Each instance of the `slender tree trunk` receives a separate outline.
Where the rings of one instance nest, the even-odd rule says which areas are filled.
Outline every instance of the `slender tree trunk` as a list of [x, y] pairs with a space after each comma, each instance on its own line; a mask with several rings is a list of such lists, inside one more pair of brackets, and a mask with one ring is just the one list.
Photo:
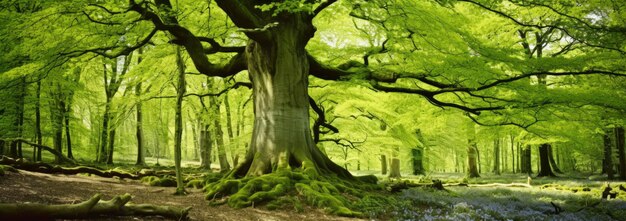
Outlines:
[[626, 180], [626, 162], [625, 145], [625, 141], [624, 128], [622, 127], [617, 127], [613, 130], [615, 130], [616, 146], [618, 150], [619, 166], [619, 173], [620, 177], [622, 180]]
[[554, 172], [558, 173], [562, 173], [562, 172], [557, 165], [557, 164], [554, 158], [554, 154], [553, 147], [550, 145], [548, 149], [549, 153], [548, 155], [549, 157], [549, 161]]
[[[137, 150], [137, 154], [136, 165], [141, 166], [145, 166], [145, 153], [143, 133], [143, 127], [142, 104], [141, 96], [142, 90], [142, 83], [140, 80], [135, 87], [135, 95], [137, 99], [136, 110], [136, 128]], [[137, 64], [141, 63], [143, 59], [143, 49], [140, 47], [138, 50], [138, 57]]]
[[517, 171], [515, 173], [519, 172], [522, 173], [521, 165], [522, 155], [522, 150], [521, 146], [522, 146], [520, 142], [516, 142], [517, 153], [516, 160], [517, 158], [516, 168], [517, 166]]
[[514, 173], [516, 172], [516, 163], [515, 146], [515, 138], [511, 133], [510, 137], [510, 141], [511, 149], [510, 147], [511, 163], [511, 172]]
[[497, 137], [494, 141], [494, 159], [493, 168], [492, 172], [497, 175], [500, 175], [500, 167], [499, 169], [500, 163], [500, 139], [498, 138]]
[[[60, 153], [62, 153], [63, 116], [64, 116], [63, 110], [65, 105], [64, 104], [60, 85], [57, 83], [55, 83], [56, 90], [53, 94], [53, 98], [52, 103], [50, 106], [50, 114], [52, 126], [53, 134], [53, 148]], [[55, 162], [60, 164], [61, 159], [57, 156], [55, 156]]]
[[[37, 81], [36, 95], [35, 112], [35, 132], [36, 140], [38, 145], [43, 145], [42, 135], [41, 128], [41, 98], [40, 100], [41, 92], [41, 81]], [[34, 155], [35, 153], [35, 158], [34, 156], [35, 161], [41, 161], [41, 148], [35, 148]]]
[[[26, 76], [22, 77], [21, 76], [20, 97], [19, 95], [18, 108], [18, 128], [17, 126], [18, 133], [18, 137], [22, 138], [24, 129], [24, 122], [25, 102], [27, 85], [26, 80]], [[17, 155], [19, 158], [23, 158], [22, 143], [18, 141], [17, 146]]]
[[553, 172], [551, 168], [549, 160], [550, 148], [550, 144], [545, 143], [540, 145], [539, 150], [539, 159], [540, 163], [539, 174], [536, 176], [541, 177], [548, 176], [552, 177], [556, 176]]
[[64, 119], [65, 123], [66, 147], [67, 145], [67, 157], [71, 159], [74, 159], [72, 151], [72, 144], [70, 130], [70, 119], [71, 103], [68, 103], [65, 109]]
[[136, 107], [136, 130], [137, 150], [137, 154], [136, 165], [140, 166], [144, 166], [145, 164], [145, 153], [143, 133], [143, 126], [142, 105], [141, 96], [142, 84], [140, 81], [135, 87], [135, 95], [136, 95], [138, 99]]
[[182, 135], [183, 129], [182, 108], [183, 96], [186, 90], [185, 75], [185, 69], [183, 61], [180, 50], [181, 50], [180, 46], [176, 49], [178, 72], [178, 76], [177, 95], [175, 111], [175, 139], [174, 156], [176, 176], [177, 185], [176, 194], [180, 195], [185, 193], [184, 184], [182, 176], [181, 162], [182, 154]]
[[113, 164], [113, 158], [115, 141], [116, 129], [111, 129], [110, 133], [108, 139], [109, 137], [107, 152], [107, 157], [106, 164], [110, 164], [109, 165]]
[[236, 152], [237, 146], [233, 145], [234, 136], [232, 124], [231, 111], [229, 99], [229, 93], [224, 94], [224, 102], [226, 114], [226, 121], [227, 131], [229, 142], [228, 142], [231, 155], [231, 158], [234, 166], [236, 166], [235, 159], [238, 158]]
[[109, 134], [109, 129], [110, 109], [110, 98], [109, 99], [108, 97], [105, 105], [105, 109], [102, 120], [102, 126], [100, 144], [100, 148], [99, 152], [98, 159], [97, 161], [103, 163], [108, 159], [108, 153], [106, 148]]
[[382, 155], [380, 156], [381, 166], [381, 174], [383, 175], [387, 174], [387, 160], [386, 155]]
[[604, 131], [607, 132], [603, 135], [604, 147], [604, 163], [603, 167], [605, 172], [610, 180], [614, 179], [613, 161], [612, 152], [613, 151], [611, 137], [609, 131]]
[[532, 155], [531, 151], [531, 147], [530, 145], [527, 145], [523, 148], [522, 153], [522, 159], [521, 172], [529, 175], [532, 174], [532, 168], [531, 159]]
[[[192, 136], [194, 141], [193, 144], [194, 145], [193, 152], [193, 160], [199, 160], [198, 154], [198, 150], [200, 147], [199, 142], [199, 134], [198, 136], [200, 122], [198, 121], [200, 120], [193, 120], [192, 127]], [[192, 118], [190, 113], [188, 113], [189, 120], [190, 119]]]

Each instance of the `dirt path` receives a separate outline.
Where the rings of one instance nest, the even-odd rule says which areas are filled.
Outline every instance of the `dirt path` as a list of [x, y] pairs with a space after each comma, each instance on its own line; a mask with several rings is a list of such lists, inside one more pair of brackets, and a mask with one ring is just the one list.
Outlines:
[[[191, 206], [190, 216], [191, 220], [295, 220], [304, 221], [309, 220], [313, 221], [330, 220], [356, 220], [347, 218], [326, 215], [321, 210], [308, 208], [305, 213], [298, 213], [294, 211], [270, 211], [253, 208], [235, 209], [225, 206], [209, 206], [201, 190], [189, 189], [190, 194], [186, 196], [173, 196], [175, 188], [159, 187], [152, 187], [144, 185], [136, 181], [80, 176], [53, 175], [24, 171], [20, 170], [20, 173], [9, 173], [0, 178], [0, 203], [46, 203], [50, 204], [71, 203], [85, 200], [97, 193], [103, 194], [103, 199], [109, 199], [116, 195], [128, 193], [133, 196], [132, 203], [145, 203], [186, 207]], [[114, 219], [106, 218], [100, 220], [164, 220], [159, 217], [127, 217]]]

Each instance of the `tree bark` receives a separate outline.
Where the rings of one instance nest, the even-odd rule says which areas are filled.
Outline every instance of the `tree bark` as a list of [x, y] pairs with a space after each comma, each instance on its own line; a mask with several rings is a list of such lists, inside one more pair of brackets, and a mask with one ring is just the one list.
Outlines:
[[497, 137], [494, 141], [494, 159], [493, 168], [492, 172], [496, 175], [500, 175], [500, 139], [498, 138]]
[[175, 139], [174, 156], [176, 176], [177, 185], [176, 194], [179, 195], [185, 194], [184, 184], [182, 176], [181, 161], [182, 145], [182, 133], [183, 127], [182, 120], [182, 108], [183, 96], [186, 90], [185, 75], [185, 69], [182, 56], [180, 47], [177, 47], [176, 49], [178, 72], [177, 97], [176, 101], [175, 114]]
[[532, 174], [531, 155], [532, 157], [531, 150], [531, 146], [529, 145], [525, 145], [527, 146], [523, 147], [521, 155], [521, 173], [525, 173], [529, 175]]
[[351, 174], [346, 170], [333, 162], [315, 146], [311, 134], [309, 116], [308, 76], [309, 72], [308, 58], [305, 48], [307, 42], [313, 35], [314, 29], [310, 16], [306, 13], [289, 14], [289, 18], [281, 19], [280, 23], [269, 32], [272, 40], [264, 41], [251, 40], [246, 48], [248, 69], [253, 86], [255, 119], [252, 140], [245, 160], [234, 170], [237, 176], [266, 174], [281, 168], [301, 168], [312, 173], [323, 174], [336, 174], [340, 177], [347, 178], [352, 178]]
[[[71, 159], [74, 159], [72, 151], [72, 145], [70, 129], [70, 121], [69, 110], [66, 110], [66, 113], [64, 118], [65, 124], [66, 145], [67, 149], [67, 157]], [[68, 109], [70, 108], [68, 103]]]
[[[62, 153], [62, 149], [63, 115], [64, 117], [63, 111], [64, 103], [61, 99], [61, 94], [60, 96], [61, 91], [60, 87], [57, 83], [56, 87], [57, 89], [56, 93], [54, 100], [54, 105], [51, 105], [51, 119], [53, 130], [53, 145], [54, 149], [60, 153]], [[55, 155], [55, 162], [59, 163], [62, 159]]]
[[392, 157], [391, 161], [390, 166], [389, 178], [397, 178], [401, 177], [400, 168], [400, 160], [398, 157], [399, 151], [399, 147], [395, 147], [392, 151]]
[[[423, 165], [423, 148], [421, 147], [418, 147], [411, 149], [412, 157], [413, 175], [421, 175], [425, 174], [424, 168]], [[360, 161], [357, 162], [359, 162], [357, 170], [361, 169], [360, 168]]]
[[[43, 144], [41, 128], [41, 81], [37, 81], [36, 93], [35, 114], [35, 131], [36, 141], [38, 145], [42, 145]], [[34, 161], [41, 161], [41, 149], [37, 148], [33, 152], [35, 156], [34, 157]]]
[[516, 163], [515, 146], [515, 138], [511, 133], [510, 137], [510, 141], [511, 149], [510, 147], [511, 163], [511, 172], [514, 173], [515, 173], [517, 168], [516, 167]]
[[107, 101], [105, 105], [105, 111], [102, 120], [102, 127], [101, 132], [100, 147], [97, 161], [102, 163], [105, 162], [108, 157], [107, 151], [106, 146], [107, 148], [107, 144], [109, 132], [109, 128], [108, 123], [109, 123], [110, 107], [110, 102], [108, 98]]
[[[212, 112], [211, 116], [213, 119], [212, 131], [216, 146], [217, 154], [221, 172], [225, 172], [230, 170], [230, 165], [227, 157], [226, 148], [223, 137], [222, 125], [221, 122], [220, 103], [217, 98], [213, 97], [209, 97], [210, 103], [210, 109]], [[207, 82], [208, 88], [213, 88], [215, 84], [214, 79], [208, 77]]]
[[109, 137], [107, 152], [107, 157], [106, 164], [110, 164], [109, 165], [113, 164], [113, 159], [114, 149], [115, 143], [116, 129], [111, 129], [109, 133]]
[[609, 130], [605, 130], [605, 134], [603, 135], [604, 147], [604, 158], [603, 169], [604, 171], [607, 175], [610, 180], [614, 179], [613, 161], [612, 152], [613, 151], [611, 138]]
[[477, 164], [477, 156], [478, 154], [476, 142], [475, 143], [474, 139], [469, 139], [468, 141], [467, 152], [468, 162], [467, 175], [469, 178], [473, 178], [480, 177]]
[[550, 165], [549, 158], [549, 154], [550, 144], [545, 143], [540, 145], [539, 150], [539, 155], [540, 165], [538, 177], [543, 177], [547, 176], [554, 177], [556, 176], [553, 172]]
[[[25, 76], [24, 75], [21, 79], [20, 89], [18, 103], [18, 112], [17, 121], [18, 127], [15, 128], [18, 130], [17, 138], [18, 137], [22, 138], [23, 134], [24, 120], [25, 102], [27, 85]], [[22, 144], [18, 142], [17, 147], [17, 155], [19, 158], [23, 158]]]
[[552, 168], [554, 172], [558, 173], [562, 173], [562, 172], [557, 165], [557, 164], [554, 158], [554, 154], [553, 147], [550, 145], [548, 149], [549, 155], [548, 153], [549, 159], [549, 161]]
[[619, 166], [619, 173], [620, 177], [622, 180], [626, 180], [626, 162], [625, 145], [625, 141], [624, 128], [620, 126], [615, 128], [615, 132], [616, 146], [618, 150]]
[[224, 94], [224, 103], [226, 114], [226, 119], [227, 133], [229, 141], [228, 144], [231, 155], [231, 159], [233, 163], [233, 166], [236, 166], [235, 160], [237, 156], [236, 152], [237, 146], [233, 144], [234, 136], [232, 124], [231, 112], [230, 105], [229, 97], [229, 93], [228, 92]]
[[387, 160], [386, 155], [382, 155], [380, 156], [381, 166], [381, 174], [383, 175], [387, 174]]
[[206, 169], [210, 169], [211, 167], [211, 162], [212, 142], [208, 125], [204, 125], [206, 126], [203, 126], [200, 132], [200, 147], [201, 163], [201, 167]]
[[[136, 165], [141, 166], [145, 166], [145, 151], [144, 147], [143, 128], [142, 104], [141, 98], [142, 88], [142, 83], [140, 80], [135, 87], [135, 94], [137, 99], [136, 110], [136, 130], [137, 150], [137, 154]], [[143, 52], [142, 48], [138, 48], [138, 64], [141, 63], [142, 59]]]

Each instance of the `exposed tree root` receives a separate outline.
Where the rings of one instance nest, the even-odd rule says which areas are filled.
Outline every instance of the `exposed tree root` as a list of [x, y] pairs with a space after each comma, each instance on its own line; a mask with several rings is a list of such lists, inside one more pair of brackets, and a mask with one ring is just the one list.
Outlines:
[[18, 171], [18, 170], [11, 166], [4, 165], [0, 165], [0, 176], [4, 176], [7, 171], [9, 172], [13, 172], [17, 173]]
[[105, 216], [160, 216], [176, 220], [184, 220], [188, 219], [188, 213], [191, 207], [181, 209], [181, 208], [148, 204], [129, 204], [132, 197], [128, 194], [117, 196], [108, 201], [101, 201], [101, 195], [98, 194], [83, 202], [76, 204], [48, 205], [32, 203], [18, 204], [0, 204], [0, 220], [38, 220], [61, 219], [76, 219], [95, 218]]
[[84, 166], [68, 167], [63, 167], [40, 162], [35, 163], [26, 161], [21, 159], [16, 160], [5, 156], [0, 157], [0, 164], [12, 166], [13, 168], [36, 172], [52, 174], [58, 174], [73, 175], [81, 173], [93, 174], [101, 177], [105, 177], [109, 178], [116, 177], [130, 179], [138, 179], [145, 175], [138, 175], [120, 171], [112, 170], [103, 170], [96, 168]]
[[15, 141], [27, 144], [36, 148], [45, 150], [49, 152], [59, 158], [62, 161], [59, 163], [64, 163], [72, 165], [76, 165], [76, 161], [65, 156], [60, 152], [50, 147], [43, 145], [38, 144], [22, 139], [14, 139], [12, 140], [3, 140], [6, 142]]
[[208, 184], [205, 188], [207, 198], [213, 205], [227, 203], [230, 207], [239, 208], [264, 204], [270, 202], [272, 207], [279, 207], [276, 202], [291, 202], [296, 198], [309, 205], [320, 208], [324, 208], [327, 212], [337, 215], [353, 217], [359, 217], [363, 215], [355, 205], [365, 197], [364, 190], [370, 190], [381, 189], [380, 185], [370, 184], [357, 180], [350, 181], [332, 176], [320, 176], [316, 175], [312, 177], [306, 173], [299, 170], [280, 169], [272, 173], [254, 177], [234, 178], [234, 176], [228, 176], [215, 183]]

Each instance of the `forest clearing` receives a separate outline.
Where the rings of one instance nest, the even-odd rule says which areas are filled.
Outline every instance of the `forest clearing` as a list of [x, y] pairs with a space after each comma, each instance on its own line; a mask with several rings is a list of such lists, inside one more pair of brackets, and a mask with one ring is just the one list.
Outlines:
[[624, 128], [626, 124], [626, 0], [204, 0], [0, 0], [0, 220], [585, 220], [626, 220], [626, 156]]

